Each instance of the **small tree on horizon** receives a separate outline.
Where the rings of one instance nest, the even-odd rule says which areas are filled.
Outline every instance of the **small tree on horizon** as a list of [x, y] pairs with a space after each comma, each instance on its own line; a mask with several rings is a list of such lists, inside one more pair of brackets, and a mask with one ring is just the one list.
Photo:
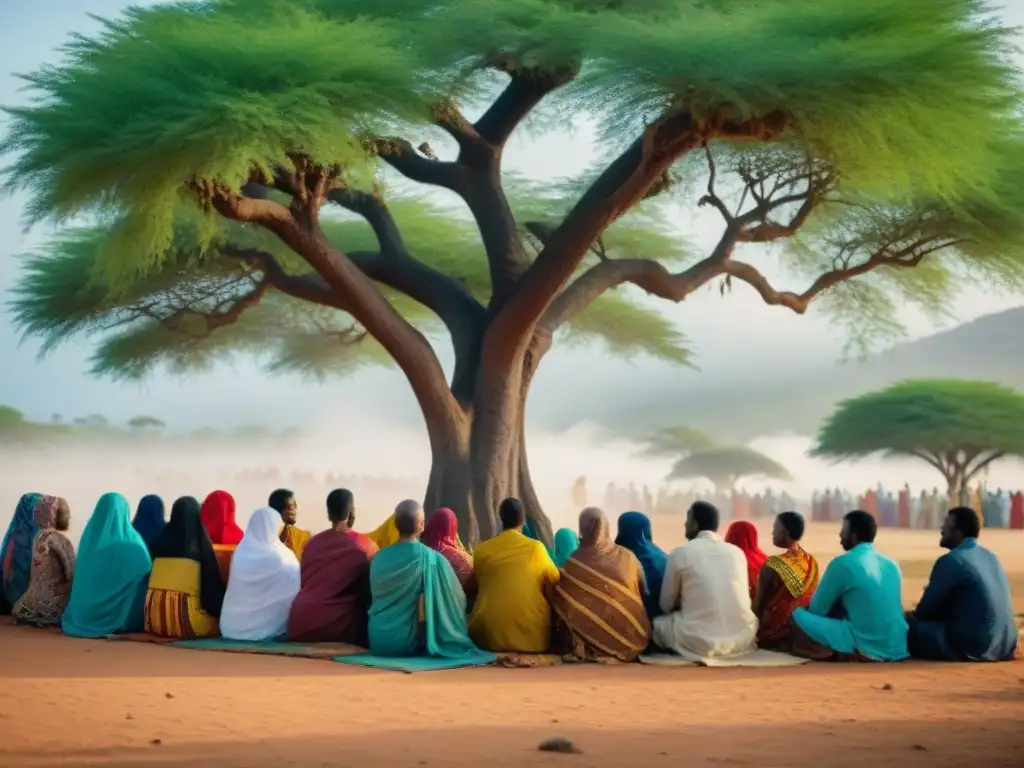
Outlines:
[[913, 457], [926, 462], [943, 475], [951, 498], [959, 498], [971, 481], [995, 462], [1008, 457], [1024, 457], [1024, 393], [992, 382], [951, 379], [947, 380], [909, 380], [841, 402], [822, 426], [810, 455], [840, 461], [852, 461], [879, 455], [890, 457]]
[[704, 478], [711, 482], [717, 492], [734, 491], [737, 482], [744, 478], [759, 478], [789, 481], [793, 478], [786, 468], [766, 455], [747, 446], [722, 446], [694, 452], [678, 460], [674, 465], [668, 477], [669, 480], [690, 480]]
[[166, 424], [161, 420], [151, 416], [142, 415], [131, 418], [126, 424], [130, 429], [140, 431], [161, 431], [166, 428]]
[[[227, 350], [268, 355], [275, 370], [311, 371], [389, 359], [403, 372], [422, 411], [433, 456], [424, 505], [452, 507], [471, 543], [496, 531], [495, 509], [504, 496], [519, 495], [544, 538], [551, 534], [530, 482], [524, 430], [528, 388], [555, 335], [579, 330], [627, 350], [659, 348], [667, 359], [686, 360], [678, 330], [617, 291], [628, 286], [656, 298], [678, 303], [706, 285], [744, 284], [764, 302], [802, 313], [822, 298], [836, 320], [857, 333], [894, 333], [898, 309], [908, 301], [939, 312], [952, 289], [977, 278], [994, 287], [1024, 283], [1021, 173], [1024, 167], [1010, 31], [976, 0], [821, 0], [812, 6], [776, 0], [743, 4], [665, 0], [626, 4], [604, 0], [214, 0], [131, 9], [93, 38], [74, 37], [61, 64], [28, 77], [38, 101], [11, 110], [7, 185], [30, 191], [29, 219], [64, 222], [93, 213], [98, 226], [70, 231], [29, 262], [14, 307], [20, 327], [51, 345], [78, 331], [105, 331], [96, 366], [100, 371], [141, 375], [156, 360], [184, 369]], [[601, 166], [567, 184], [519, 183], [502, 172], [502, 153], [517, 129], [565, 124], [579, 114], [599, 125]], [[663, 201], [685, 200], [700, 185], [699, 205], [722, 217], [722, 237], [706, 255], [672, 244]], [[455, 366], [449, 380], [428, 335], [442, 329], [451, 342]], [[761, 268], [749, 258], [751, 246], [772, 244], [780, 264]], [[423, 188], [447, 194], [460, 208], [446, 208], [422, 195]], [[794, 291], [777, 286], [784, 277], [803, 283]]]

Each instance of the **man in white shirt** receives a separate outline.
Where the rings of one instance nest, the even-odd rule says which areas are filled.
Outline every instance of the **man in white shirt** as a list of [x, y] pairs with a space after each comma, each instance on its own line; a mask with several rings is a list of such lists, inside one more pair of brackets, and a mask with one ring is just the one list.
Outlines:
[[747, 563], [742, 550], [718, 538], [719, 510], [707, 502], [697, 501], [687, 510], [686, 535], [690, 543], [674, 550], [669, 557], [660, 597], [660, 606], [665, 615], [654, 618], [653, 643], [660, 648], [694, 660], [731, 657], [755, 651], [758, 622], [752, 610], [749, 592]]

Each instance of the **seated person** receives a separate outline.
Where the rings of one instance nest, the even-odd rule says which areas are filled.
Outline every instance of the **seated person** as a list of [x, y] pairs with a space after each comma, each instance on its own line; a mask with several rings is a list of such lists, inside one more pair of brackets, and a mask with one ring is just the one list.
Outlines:
[[378, 528], [364, 535], [371, 540], [370, 541], [376, 545], [378, 549], [383, 549], [397, 542], [400, 537], [395, 524], [395, 515], [393, 512]]
[[378, 550], [372, 542], [352, 530], [355, 514], [353, 493], [346, 489], [335, 489], [327, 496], [326, 505], [330, 528], [313, 536], [306, 546], [300, 566], [301, 587], [290, 609], [287, 632], [290, 639], [297, 642], [341, 642], [367, 646], [367, 612], [370, 604], [369, 569], [371, 559]]
[[173, 503], [170, 519], [159, 536], [149, 545], [153, 560], [145, 606], [145, 631], [156, 636], [177, 639], [216, 637], [225, 593], [225, 586], [212, 544], [202, 523], [200, 502], [192, 497], [182, 497]]
[[139, 502], [132, 523], [133, 527], [141, 536], [147, 547], [151, 547], [166, 525], [165, 510], [165, 505], [161, 497], [157, 495], [150, 494], [143, 497]]
[[293, 492], [286, 489], [278, 489], [271, 493], [268, 502], [268, 506], [278, 512], [283, 523], [279, 536], [281, 542], [294, 553], [297, 559], [301, 561], [305, 547], [311, 538], [310, 532], [297, 528], [297, 501]]
[[438, 508], [427, 520], [421, 541], [426, 546], [440, 553], [449, 562], [456, 574], [468, 600], [475, 585], [473, 573], [473, 556], [464, 549], [458, 534], [458, 522], [454, 512], [447, 508]]
[[63, 633], [72, 637], [97, 638], [110, 634], [142, 632], [144, 625], [144, 606], [151, 566], [150, 554], [142, 538], [131, 524], [131, 509], [126, 499], [118, 493], [107, 493], [100, 498], [82, 533], [70, 597], [61, 622]]
[[841, 543], [845, 552], [830, 562], [807, 608], [796, 608], [792, 615], [792, 654], [816, 660], [866, 660], [897, 661], [907, 658], [907, 625], [901, 603], [901, 572], [898, 564], [878, 552], [873, 545], [877, 532], [876, 519], [866, 511], [855, 510], [845, 515], [841, 531]]
[[940, 661], [999, 661], [1013, 658], [1018, 644], [1018, 632], [1014, 618], [1009, 582], [998, 559], [993, 553], [978, 544], [981, 522], [977, 513], [970, 508], [958, 507], [949, 511], [942, 527], [940, 545], [950, 551], [936, 561], [921, 600], [909, 617], [908, 645], [911, 656]]
[[578, 549], [580, 542], [578, 533], [570, 528], [562, 528], [557, 530], [554, 536], [553, 548], [554, 550], [553, 560], [556, 566], [560, 569], [565, 565], [571, 555]]
[[489, 650], [528, 653], [543, 653], [549, 649], [551, 629], [551, 611], [545, 592], [558, 581], [559, 572], [543, 543], [522, 533], [526, 520], [525, 509], [519, 500], [509, 498], [501, 503], [499, 510], [503, 533], [480, 544], [474, 552], [474, 566], [476, 586], [476, 598], [469, 624], [470, 635], [479, 647]]
[[398, 505], [395, 515], [395, 523], [399, 536], [399, 541], [378, 552], [370, 563], [371, 606], [369, 613], [369, 647], [372, 653], [382, 656], [403, 657], [422, 655], [445, 657], [458, 657], [478, 653], [468, 635], [466, 624], [466, 598], [453, 569], [442, 555], [420, 543], [419, 538], [424, 529], [424, 513], [418, 502], [407, 500]]
[[236, 522], [236, 502], [232, 495], [222, 490], [217, 490], [208, 495], [202, 504], [201, 511], [202, 521], [213, 545], [224, 584], [228, 582], [230, 571], [230, 564], [235, 550], [242, 539], [243, 532]]
[[755, 649], [757, 622], [751, 609], [747, 562], [743, 551], [718, 537], [719, 514], [715, 505], [698, 500], [688, 509], [685, 530], [689, 544], [675, 549], [669, 556], [660, 597], [660, 605], [663, 615], [654, 619], [653, 642], [658, 647], [690, 659], [726, 658], [747, 653]]
[[618, 519], [618, 534], [614, 543], [633, 552], [643, 568], [646, 587], [644, 597], [645, 606], [649, 617], [653, 618], [661, 614], [660, 605], [660, 596], [667, 563], [667, 555], [653, 541], [652, 524], [647, 515], [633, 510], [622, 514]]
[[788, 651], [790, 646], [791, 615], [797, 607], [806, 607], [818, 585], [819, 569], [816, 560], [802, 549], [799, 543], [804, 533], [805, 525], [803, 517], [796, 512], [788, 511], [778, 515], [774, 523], [772, 535], [774, 546], [784, 550], [782, 554], [768, 557], [759, 575], [753, 609], [758, 621], [757, 640], [759, 647], [771, 650]]
[[633, 661], [647, 648], [651, 638], [651, 625], [643, 601], [643, 571], [635, 555], [628, 550], [615, 544], [610, 535], [610, 524], [603, 511], [597, 508], [586, 508], [579, 515], [579, 546], [562, 566], [557, 584], [552, 589], [551, 606], [555, 616], [555, 628], [552, 645], [555, 652], [582, 660], [604, 657], [626, 662]]
[[22, 596], [28, 588], [31, 574], [34, 540], [41, 528], [38, 520], [53, 515], [59, 501], [57, 497], [32, 493], [21, 495], [0, 546], [0, 615], [10, 615], [13, 606]]
[[724, 540], [740, 549], [744, 554], [747, 564], [750, 599], [754, 599], [759, 576], [768, 556], [759, 548], [757, 527], [747, 520], [738, 520], [729, 525]]
[[64, 534], [68, 529], [70, 521], [70, 509], [65, 499], [42, 495], [34, 506], [33, 521], [40, 531], [34, 536], [30, 562], [31, 566], [28, 588], [14, 604], [12, 613], [16, 622], [42, 627], [59, 626], [70, 596], [75, 570], [75, 551], [70, 541]]
[[222, 635], [230, 640], [259, 641], [276, 639], [285, 635], [291, 605], [300, 587], [300, 566], [294, 554], [278, 538], [280, 515], [275, 509], [265, 507], [256, 511], [249, 520], [245, 533], [233, 556], [230, 575], [222, 609], [220, 626]]

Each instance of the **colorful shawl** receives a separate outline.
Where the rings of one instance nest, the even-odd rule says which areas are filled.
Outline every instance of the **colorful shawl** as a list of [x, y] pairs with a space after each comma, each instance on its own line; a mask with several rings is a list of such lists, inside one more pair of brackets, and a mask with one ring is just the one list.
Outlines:
[[199, 501], [192, 497], [182, 497], [173, 503], [170, 519], [159, 536], [149, 547], [152, 558], [176, 558], [192, 560], [198, 563], [200, 568], [199, 600], [203, 610], [214, 619], [220, 617], [225, 591], [225, 587], [212, 542], [202, 523]]
[[618, 533], [615, 543], [629, 550], [636, 556], [644, 570], [647, 592], [644, 598], [645, 606], [650, 617], [661, 615], [659, 601], [667, 563], [667, 554], [653, 543], [652, 523], [644, 513], [633, 511], [620, 515], [618, 522]]
[[146, 545], [150, 547], [159, 536], [166, 525], [165, 516], [165, 505], [160, 496], [150, 494], [143, 497], [139, 503], [132, 524], [133, 528], [139, 533]]
[[819, 569], [816, 560], [797, 545], [793, 550], [766, 559], [765, 566], [779, 576], [780, 584], [773, 595], [768, 596], [760, 621], [758, 632], [758, 645], [769, 648], [784, 645], [789, 638], [790, 618], [794, 610], [799, 607], [806, 607], [818, 585], [819, 577]]
[[439, 508], [428, 518], [421, 540], [425, 546], [441, 554], [450, 563], [464, 589], [473, 575], [473, 558], [464, 550], [458, 535], [458, 521], [453, 511], [447, 508]]
[[2, 613], [9, 613], [12, 607], [28, 588], [31, 574], [34, 538], [40, 530], [54, 528], [58, 497], [29, 493], [21, 497], [0, 547], [0, 603], [3, 607]]
[[[441, 554], [418, 542], [399, 542], [377, 553], [370, 564], [370, 581], [373, 598], [369, 614], [369, 644], [371, 652], [385, 656], [409, 656], [424, 653], [430, 656], [456, 659], [485, 657], [491, 661], [495, 655], [481, 652], [468, 637], [466, 619], [466, 599], [453, 570]], [[418, 614], [422, 596], [422, 623]]]
[[554, 537], [554, 555], [553, 559], [557, 567], [562, 568], [571, 555], [575, 552], [579, 545], [579, 538], [576, 532], [567, 528], [561, 528], [556, 533]]
[[733, 545], [742, 550], [747, 561], [748, 571], [749, 591], [752, 599], [756, 591], [759, 576], [768, 556], [758, 547], [758, 535], [756, 527], [748, 521], [736, 521], [731, 524], [725, 536], [725, 542]]
[[381, 550], [395, 543], [399, 540], [399, 534], [395, 522], [395, 515], [393, 512], [379, 527], [365, 535]]
[[583, 660], [599, 657], [608, 657], [624, 661], [632, 661], [647, 648], [651, 638], [652, 626], [642, 599], [639, 561], [632, 552], [614, 543], [608, 534], [606, 521], [602, 518], [593, 531], [583, 531], [583, 541], [562, 568], [551, 599], [552, 609], [560, 621], [556, 631], [556, 650]]
[[107, 493], [100, 498], [82, 534], [70, 599], [62, 620], [64, 634], [75, 637], [93, 638], [121, 632], [140, 631], [143, 625], [145, 596], [151, 565], [149, 551], [138, 532], [132, 527], [130, 506], [124, 497], [116, 493]]
[[234, 498], [227, 491], [217, 490], [208, 495], [201, 506], [201, 519], [213, 545], [237, 546], [243, 538], [243, 532], [236, 522], [236, 504]]

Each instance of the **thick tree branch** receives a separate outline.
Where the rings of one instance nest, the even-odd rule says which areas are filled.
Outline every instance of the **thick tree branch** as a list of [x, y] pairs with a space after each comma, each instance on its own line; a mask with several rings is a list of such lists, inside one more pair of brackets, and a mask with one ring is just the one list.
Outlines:
[[578, 73], [578, 68], [569, 66], [549, 71], [533, 68], [518, 68], [507, 63], [500, 68], [510, 74], [510, 82], [491, 106], [476, 122], [475, 129], [479, 136], [493, 148], [500, 151], [518, 126], [548, 94], [572, 81]]
[[304, 301], [345, 311], [349, 310], [333, 290], [318, 275], [295, 275], [288, 273], [272, 254], [259, 249], [241, 247], [229, 244], [218, 246], [218, 251], [225, 256], [253, 266], [261, 271], [269, 285], [285, 294]]
[[408, 179], [425, 184], [446, 188], [461, 194], [465, 192], [466, 180], [465, 169], [457, 162], [440, 161], [426, 156], [414, 149], [411, 143], [404, 139], [392, 137], [383, 137], [371, 140], [371, 145], [380, 158]]
[[993, 451], [987, 456], [982, 458], [973, 468], [968, 468], [965, 463], [964, 483], [967, 483], [982, 471], [996, 461], [1004, 458], [1006, 454], [1001, 451]]
[[637, 140], [599, 176], [554, 232], [547, 244], [519, 283], [515, 293], [498, 313], [488, 332], [486, 348], [503, 350], [503, 356], [510, 358], [520, 354], [534, 327], [565, 283], [569, 280], [596, 239], [607, 227], [644, 197], [652, 185], [683, 155], [714, 137], [770, 139], [779, 135], [791, 125], [791, 118], [781, 113], [773, 113], [762, 119], [736, 121], [720, 118], [706, 122], [698, 121], [686, 111], [669, 111], [648, 126]]

